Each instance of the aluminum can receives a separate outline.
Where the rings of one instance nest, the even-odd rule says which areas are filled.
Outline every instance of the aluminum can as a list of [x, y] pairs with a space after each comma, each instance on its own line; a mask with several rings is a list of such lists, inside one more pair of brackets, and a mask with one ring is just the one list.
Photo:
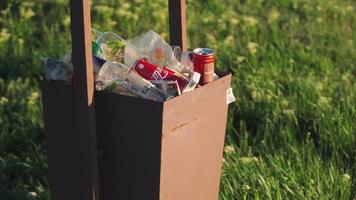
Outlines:
[[214, 81], [214, 77], [215, 59], [215, 53], [212, 49], [206, 48], [198, 48], [193, 51], [194, 68], [194, 72], [195, 71], [201, 74], [201, 77], [200, 84], [206, 84]]
[[147, 80], [160, 80], [173, 81], [177, 81], [179, 86], [180, 92], [183, 92], [190, 80], [172, 70], [164, 66], [162, 67], [158, 67], [158, 66], [148, 62], [147, 59], [142, 58], [142, 59], [137, 60], [134, 66], [134, 70], [140, 75]]

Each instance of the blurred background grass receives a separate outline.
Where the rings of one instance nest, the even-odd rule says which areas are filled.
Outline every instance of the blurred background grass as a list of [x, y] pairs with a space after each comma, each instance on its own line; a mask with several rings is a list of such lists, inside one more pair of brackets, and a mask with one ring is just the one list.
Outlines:
[[[187, 0], [188, 35], [190, 48], [207, 46], [216, 50], [218, 58], [217, 65], [219, 69], [229, 69], [234, 75], [233, 88], [238, 100], [230, 106], [220, 198], [224, 200], [245, 199], [321, 199], [356, 200], [356, 87], [355, 83], [356, 69], [356, 18], [355, 14], [356, 2], [352, 0], [283, 0], [278, 1], [256, 0]], [[39, 58], [46, 57], [59, 58], [70, 49], [70, 21], [68, 0], [1, 0], [0, 5], [0, 200], [49, 199], [46, 158], [44, 143], [40, 86], [42, 66]], [[125, 38], [130, 38], [152, 28], [168, 40], [167, 0], [148, 1], [142, 0], [92, 0], [92, 26], [103, 31], [112, 30]]]

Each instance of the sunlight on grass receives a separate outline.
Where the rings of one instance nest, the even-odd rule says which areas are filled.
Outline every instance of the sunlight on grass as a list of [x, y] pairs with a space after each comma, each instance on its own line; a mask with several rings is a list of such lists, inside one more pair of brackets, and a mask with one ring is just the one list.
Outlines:
[[[356, 2], [352, 0], [317, 0], [313, 1], [299, 0], [267, 1], [261, 0], [187, 0], [187, 19], [189, 48], [211, 46], [217, 53], [217, 69], [230, 71], [234, 74], [233, 88], [238, 100], [230, 107], [222, 176], [220, 200], [249, 199], [301, 199], [328, 199], [347, 200], [356, 198], [356, 85], [355, 81], [356, 67], [356, 17], [355, 13]], [[39, 82], [42, 70], [41, 57], [58, 57], [70, 50], [70, 22], [68, 0], [24, 1], [6, 0], [0, 2], [0, 199], [49, 199], [47, 173]], [[92, 26], [100, 30], [113, 30], [126, 38], [130, 38], [148, 29], [152, 29], [168, 39], [167, 0], [148, 1], [94, 0], [92, 4]]]

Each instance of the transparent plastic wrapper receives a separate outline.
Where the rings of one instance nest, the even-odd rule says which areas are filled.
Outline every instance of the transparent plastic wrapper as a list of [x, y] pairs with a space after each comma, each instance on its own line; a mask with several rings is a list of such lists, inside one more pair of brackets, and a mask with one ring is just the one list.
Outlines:
[[99, 72], [96, 82], [96, 86], [97, 90], [101, 90], [106, 88], [116, 82], [122, 87], [116, 92], [123, 93], [128, 93], [136, 95], [140, 97], [157, 101], [164, 101], [174, 97], [157, 88], [151, 83], [143, 78], [133, 70], [129, 67], [121, 63], [117, 63], [108, 61], [104, 64]]
[[[150, 30], [150, 31], [130, 40], [131, 44], [133, 45], [145, 54], [150, 62], [161, 67], [165, 66], [174, 70], [181, 73], [188, 73], [190, 76], [193, 72], [191, 69], [181, 64], [177, 59], [174, 51], [168, 43], [164, 41], [162, 37], [154, 31]], [[180, 51], [176, 49], [176, 55]]]
[[73, 68], [71, 64], [66, 63], [66, 61], [64, 60], [56, 60], [48, 58], [43, 58], [45, 59], [42, 59], [44, 66], [45, 78], [49, 81], [64, 81], [68, 82], [71, 80], [73, 72]]

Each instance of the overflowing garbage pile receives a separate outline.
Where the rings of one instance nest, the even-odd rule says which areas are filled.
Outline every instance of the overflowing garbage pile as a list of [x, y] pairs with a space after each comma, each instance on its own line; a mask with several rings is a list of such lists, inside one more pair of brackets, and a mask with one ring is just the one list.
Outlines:
[[[108, 32], [102, 33], [92, 28], [92, 37], [93, 63], [95, 79], [95, 88], [99, 91], [106, 90], [121, 94], [140, 97], [157, 101], [164, 101], [193, 90], [197, 87], [211, 82], [219, 78], [214, 72], [215, 54], [211, 49], [205, 48], [198, 48], [191, 52], [182, 52], [181, 48], [176, 46], [171, 46], [162, 39], [160, 35], [151, 30], [139, 36], [128, 41], [112, 32]], [[48, 81], [60, 81], [71, 82], [73, 78], [73, 66], [71, 60], [71, 51], [61, 60], [43, 59], [45, 70], [45, 76]]]

